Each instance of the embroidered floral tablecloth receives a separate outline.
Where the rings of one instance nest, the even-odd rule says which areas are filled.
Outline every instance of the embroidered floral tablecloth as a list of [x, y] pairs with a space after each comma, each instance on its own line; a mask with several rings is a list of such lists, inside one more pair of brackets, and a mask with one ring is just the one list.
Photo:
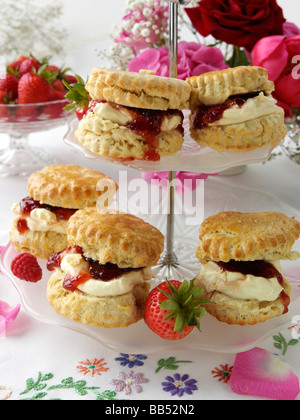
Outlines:
[[[125, 401], [127, 405], [131, 401], [156, 401], [151, 410], [159, 409], [159, 402], [179, 403], [183, 401], [256, 399], [260, 397], [240, 395], [232, 391], [230, 382], [236, 354], [216, 353], [201, 351], [178, 351], [148, 354], [127, 354], [110, 350], [91, 339], [73, 331], [41, 323], [28, 315], [20, 303], [20, 299], [10, 282], [4, 275], [0, 273], [0, 299], [12, 307], [20, 306], [20, 311], [14, 321], [10, 323], [0, 337], [0, 400], [82, 400]], [[289, 364], [297, 376], [300, 377], [300, 362], [299, 358], [300, 340], [292, 337], [297, 325], [279, 332], [265, 341], [261, 347], [273, 356]], [[119, 406], [115, 405], [107, 405], [107, 410], [117, 410]], [[0, 320], [4, 318], [2, 313]]]

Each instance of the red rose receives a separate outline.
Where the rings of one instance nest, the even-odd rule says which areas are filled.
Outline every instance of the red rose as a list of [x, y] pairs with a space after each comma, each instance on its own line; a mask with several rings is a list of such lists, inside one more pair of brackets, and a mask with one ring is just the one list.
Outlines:
[[285, 20], [282, 9], [278, 5], [275, 0], [202, 0], [198, 3], [198, 7], [190, 8], [185, 9], [195, 29], [203, 36], [211, 35], [216, 39], [236, 46], [243, 47], [247, 50], [251, 51], [256, 42], [263, 37], [273, 35], [283, 34], [283, 24]]

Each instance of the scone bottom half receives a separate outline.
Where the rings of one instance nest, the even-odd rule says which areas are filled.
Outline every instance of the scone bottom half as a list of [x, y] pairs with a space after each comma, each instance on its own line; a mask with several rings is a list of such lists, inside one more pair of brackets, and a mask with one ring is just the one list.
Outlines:
[[200, 227], [200, 239], [197, 251], [197, 256], [202, 265], [200, 271], [195, 280], [195, 285], [204, 289], [206, 298], [212, 301], [215, 305], [206, 305], [206, 310], [219, 321], [239, 325], [253, 325], [286, 314], [291, 301], [292, 287], [284, 276], [281, 265], [280, 260], [299, 258], [300, 254], [296, 251], [292, 251], [292, 247], [300, 235], [300, 223], [293, 218], [288, 217], [282, 213], [270, 212], [249, 213], [229, 212], [222, 212], [206, 219]]
[[108, 157], [125, 161], [136, 160], [159, 161], [161, 157], [177, 153], [182, 148], [184, 131], [183, 126], [184, 117], [182, 110], [187, 109], [191, 88], [189, 84], [181, 80], [146, 74], [94, 68], [87, 83], [86, 88], [92, 99], [87, 112], [81, 121], [75, 135], [83, 146], [95, 153]]
[[[117, 260], [112, 257], [115, 252], [118, 259], [118, 249], [114, 247], [111, 253], [101, 253], [100, 248], [112, 242], [122, 247], [122, 236], [126, 236], [125, 229], [128, 236], [144, 237], [145, 233], [152, 231], [152, 227], [134, 216], [114, 214], [97, 215], [92, 209], [84, 209], [74, 216], [74, 221], [70, 220], [71, 229], [68, 233], [69, 243], [71, 242], [75, 232], [82, 224], [78, 223], [81, 217], [85, 219], [83, 229], [87, 229], [92, 219], [95, 230], [91, 233], [87, 231], [84, 246], [82, 232], [77, 235], [77, 244], [71, 244], [65, 250], [50, 257], [47, 264], [48, 270], [52, 272], [47, 289], [47, 295], [49, 302], [57, 313], [83, 324], [92, 325], [101, 328], [115, 328], [126, 327], [141, 320], [144, 315], [144, 305], [150, 289], [149, 281], [153, 278], [151, 267], [156, 263], [157, 256], [163, 251], [163, 236], [154, 228], [153, 233], [158, 241], [157, 255], [154, 260], [148, 260], [147, 265], [139, 265], [132, 262], [132, 266], [120, 267], [121, 263], [116, 264]], [[114, 238], [110, 238], [104, 231], [111, 223], [120, 229], [113, 232]], [[93, 241], [93, 255], [93, 259], [87, 250]], [[129, 258], [131, 260], [133, 249], [128, 248]], [[102, 225], [104, 236], [96, 229]], [[95, 244], [95, 237], [98, 231], [98, 245]], [[110, 254], [110, 262], [104, 260]], [[124, 232], [121, 224], [127, 222], [127, 227], [123, 226]], [[105, 244], [100, 241], [104, 240]]]
[[190, 103], [191, 114], [190, 119], [190, 129], [191, 137], [203, 147], [209, 147], [217, 151], [238, 153], [249, 152], [266, 147], [275, 147], [283, 141], [287, 133], [284, 121], [284, 110], [278, 106], [272, 95], [274, 88], [274, 83], [268, 80], [268, 72], [263, 68], [251, 66], [242, 66], [234, 68], [212, 72], [186, 79], [192, 88]]

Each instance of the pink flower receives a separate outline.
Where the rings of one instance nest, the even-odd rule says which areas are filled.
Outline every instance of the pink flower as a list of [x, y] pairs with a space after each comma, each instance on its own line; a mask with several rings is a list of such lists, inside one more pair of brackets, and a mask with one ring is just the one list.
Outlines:
[[271, 36], [263, 38], [257, 42], [253, 49], [251, 60], [253, 65], [263, 67], [267, 69], [269, 74], [269, 79], [275, 82], [275, 88], [274, 97], [278, 100], [278, 104], [285, 110], [286, 117], [292, 114], [291, 107], [300, 108], [300, 72], [297, 64], [300, 60], [300, 33], [291, 37], [287, 37], [284, 35]]
[[[198, 180], [206, 180], [210, 176], [216, 176], [219, 174], [205, 174], [192, 172], [176, 171], [176, 192], [183, 195], [184, 191], [192, 191], [196, 189], [199, 184]], [[167, 187], [168, 183], [168, 172], [162, 171], [164, 172], [154, 172], [142, 173], [142, 177], [149, 183], [153, 180], [158, 180], [161, 187]]]
[[300, 34], [300, 28], [298, 28], [298, 26], [293, 23], [289, 22], [284, 22], [283, 25], [283, 34], [287, 37], [291, 37]]
[[140, 393], [143, 391], [141, 384], [147, 383], [150, 381], [146, 378], [145, 378], [143, 373], [134, 373], [132, 370], [127, 373], [121, 372], [120, 371], [118, 375], [120, 379], [113, 379], [110, 383], [115, 386], [115, 390], [116, 392], [120, 392], [124, 391], [126, 395], [130, 395], [132, 392], [132, 388], [135, 392]]
[[0, 335], [5, 334], [10, 324], [15, 320], [19, 313], [21, 306], [20, 304], [13, 308], [9, 306], [6, 302], [0, 300]]
[[[0, 247], [0, 254], [1, 254], [5, 247], [1, 246]], [[0, 272], [1, 274], [1, 269]]]
[[[211, 71], [224, 69], [228, 68], [224, 61], [224, 57], [220, 49], [215, 47], [210, 47], [194, 42], [187, 42], [183, 41], [178, 43], [178, 78], [183, 80], [189, 77], [202, 74]], [[151, 48], [141, 52], [138, 56], [132, 59], [128, 66], [129, 71], [138, 72], [142, 69], [154, 70], [157, 75], [168, 77], [169, 75], [169, 50], [163, 46], [157, 49]]]

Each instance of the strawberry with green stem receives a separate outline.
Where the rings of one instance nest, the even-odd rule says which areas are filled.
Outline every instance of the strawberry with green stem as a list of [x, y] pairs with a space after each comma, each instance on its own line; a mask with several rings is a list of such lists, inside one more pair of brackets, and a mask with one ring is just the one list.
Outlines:
[[194, 280], [189, 282], [185, 280], [182, 282], [175, 280], [166, 281], [153, 289], [148, 296], [146, 300], [145, 307], [144, 321], [151, 330], [162, 338], [169, 340], [178, 340], [182, 339], [192, 332], [195, 327], [200, 331], [200, 324], [199, 320], [206, 314], [206, 309], [201, 305], [212, 303], [203, 298], [204, 290], [194, 286]]
[[56, 79], [56, 75], [46, 69], [48, 64], [46, 63], [36, 71], [34, 69], [32, 72], [24, 74], [21, 78], [18, 85], [18, 98], [19, 104], [31, 104], [38, 103], [47, 102], [51, 100], [51, 92], [52, 94], [51, 83]]
[[81, 120], [88, 110], [90, 106], [91, 97], [85, 88], [85, 83], [82, 77], [76, 74], [75, 75], [77, 82], [69, 84], [66, 80], [63, 80], [63, 83], [68, 90], [68, 92], [66, 95], [66, 99], [72, 102], [63, 109], [70, 110], [75, 113], [78, 119]]

